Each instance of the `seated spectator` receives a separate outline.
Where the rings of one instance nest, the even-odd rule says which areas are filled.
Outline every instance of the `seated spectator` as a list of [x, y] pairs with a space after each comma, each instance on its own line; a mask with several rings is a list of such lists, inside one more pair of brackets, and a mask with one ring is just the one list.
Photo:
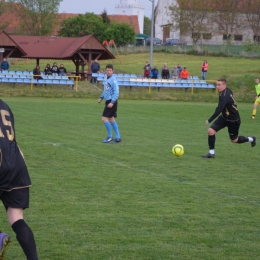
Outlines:
[[180, 78], [183, 79], [188, 79], [189, 75], [188, 71], [187, 71], [186, 67], [184, 67], [180, 74]]
[[51, 70], [53, 75], [58, 75], [59, 71], [58, 72], [59, 69], [56, 62], [54, 62], [52, 67]]
[[170, 75], [168, 67], [165, 65], [162, 71], [162, 75], [161, 73], [163, 79], [169, 79]]
[[60, 64], [60, 66], [58, 70], [60, 76], [66, 76], [67, 72], [67, 71], [63, 64]]
[[1, 70], [4, 71], [9, 69], [9, 64], [6, 58], [4, 58], [1, 64]]
[[[35, 69], [33, 70], [34, 80], [35, 78], [38, 82], [39, 79], [42, 79], [40, 69], [41, 68], [37, 65]], [[38, 84], [34, 84], [35, 86]]]
[[150, 78], [150, 69], [148, 65], [144, 70], [144, 78]]
[[162, 72], [165, 66], [167, 66], [167, 63], [164, 63], [163, 67], [161, 69], [161, 75], [162, 73]]
[[176, 65], [175, 65], [173, 69], [172, 70], [172, 78], [174, 79], [178, 79], [179, 75], [179, 71]]
[[158, 70], [156, 66], [154, 66], [154, 67], [151, 71], [150, 77], [153, 79], [157, 79], [159, 74]]
[[45, 75], [52, 75], [52, 68], [51, 70], [50, 64], [47, 64], [44, 71]]

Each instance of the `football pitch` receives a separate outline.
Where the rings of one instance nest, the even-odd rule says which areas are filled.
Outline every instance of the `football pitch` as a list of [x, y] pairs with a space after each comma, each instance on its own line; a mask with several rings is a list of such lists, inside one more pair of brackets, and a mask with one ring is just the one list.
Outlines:
[[[219, 132], [216, 138], [216, 159], [204, 159], [199, 156], [208, 152], [206, 120], [212, 115], [217, 105], [217, 94], [215, 103], [198, 103], [157, 101], [141, 101], [119, 100], [118, 116], [117, 120], [123, 141], [117, 144], [103, 144], [102, 140], [106, 137], [106, 131], [101, 119], [104, 103], [98, 105], [97, 100], [81, 99], [5, 98], [15, 117], [16, 138], [25, 157], [32, 181], [30, 209], [25, 210], [25, 219], [34, 231], [40, 260], [64, 260], [107, 259], [112, 260], [133, 259], [220, 260], [218, 259], [239, 260], [260, 259], [260, 201], [259, 192], [260, 110], [255, 121], [251, 120], [252, 104], [238, 104], [242, 122], [239, 134], [247, 136], [256, 135], [259, 143], [253, 149], [249, 143], [239, 145], [231, 143], [226, 129]], [[7, 251], [7, 260], [21, 260], [25, 258], [12, 230], [7, 223], [4, 207], [1, 206], [1, 231], [11, 234], [13, 241]], [[183, 144], [186, 153], [181, 157], [175, 157], [171, 152], [173, 144]]]

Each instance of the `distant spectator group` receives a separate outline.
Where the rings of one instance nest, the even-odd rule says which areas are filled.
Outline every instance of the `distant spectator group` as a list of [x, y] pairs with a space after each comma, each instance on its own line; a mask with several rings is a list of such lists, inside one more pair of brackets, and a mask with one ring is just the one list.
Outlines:
[[[169, 69], [169, 68], [165, 62], [163, 66], [161, 69], [161, 78], [166, 79], [172, 78], [173, 79], [179, 79], [177, 78], [187, 79], [189, 75], [188, 71], [187, 70], [185, 66], [182, 70], [182, 68], [180, 64], [174, 66], [171, 72]], [[159, 72], [156, 66], [155, 65], [152, 69], [148, 61], [147, 60], [143, 68], [144, 72], [143, 75], [146, 79], [147, 78], [157, 79], [159, 75]]]
[[[52, 67], [51, 68], [50, 64], [47, 64], [44, 70], [44, 74], [46, 75], [50, 75], [57, 76], [57, 75], [62, 76], [66, 76], [67, 72], [67, 71], [63, 64], [60, 64], [60, 67], [58, 67], [56, 62], [54, 62]], [[39, 75], [41, 75], [41, 71], [39, 65], [37, 65], [33, 71], [34, 79], [36, 79], [38, 80], [43, 78]]]
[[60, 64], [60, 67], [58, 67], [56, 62], [54, 62], [52, 67], [51, 68], [50, 64], [47, 64], [44, 70], [45, 75], [54, 75], [65, 76], [67, 73], [67, 71], [63, 64]]
[[[177, 79], [188, 79], [189, 77], [189, 73], [186, 67], [184, 67], [182, 68], [180, 64], [175, 65], [170, 72], [169, 68], [165, 62], [160, 72], [161, 74], [161, 78], [164, 79], [170, 79], [168, 78]], [[144, 78], [148, 78], [157, 79], [159, 76], [159, 72], [156, 66], [153, 67], [153, 69], [147, 60], [143, 68], [144, 72], [143, 71], [143, 76]], [[202, 73], [201, 75], [203, 80], [206, 80], [206, 76], [208, 69], [208, 63], [205, 59], [201, 67], [202, 71]]]

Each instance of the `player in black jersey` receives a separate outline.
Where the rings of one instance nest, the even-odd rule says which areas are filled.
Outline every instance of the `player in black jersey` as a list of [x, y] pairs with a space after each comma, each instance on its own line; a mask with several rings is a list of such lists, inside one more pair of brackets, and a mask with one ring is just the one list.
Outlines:
[[[36, 245], [32, 231], [23, 219], [23, 210], [29, 207], [29, 186], [31, 186], [31, 182], [27, 168], [22, 153], [19, 148], [15, 138], [14, 118], [12, 112], [6, 103], [0, 100], [0, 198], [5, 206], [9, 223], [16, 235], [16, 237], [22, 248], [28, 260], [38, 260], [36, 249]], [[6, 247], [11, 241], [10, 235], [0, 232], [0, 260], [4, 257], [4, 251]]]
[[[240, 124], [240, 117], [235, 100], [234, 100], [232, 91], [227, 87], [226, 83], [226, 79], [221, 78], [217, 82], [217, 89], [219, 93], [219, 102], [217, 107], [215, 111], [211, 117], [206, 121], [206, 125], [210, 123], [218, 116], [219, 116], [211, 126], [208, 130], [208, 135], [209, 153], [201, 157], [206, 158], [215, 158], [215, 136], [216, 132], [217, 132], [223, 128], [227, 127], [229, 133], [230, 139], [232, 143], [239, 143], [251, 142], [251, 146], [254, 147], [256, 144], [256, 137], [254, 136], [250, 137], [238, 136], [239, 132]], [[219, 117], [220, 112], [221, 114]]]

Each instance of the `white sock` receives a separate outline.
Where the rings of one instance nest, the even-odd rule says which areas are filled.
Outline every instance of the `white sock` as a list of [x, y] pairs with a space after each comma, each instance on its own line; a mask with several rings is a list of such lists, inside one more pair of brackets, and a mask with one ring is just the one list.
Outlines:
[[253, 142], [253, 138], [252, 137], [248, 137], [249, 142]]
[[209, 152], [211, 154], [215, 154], [215, 150], [214, 149], [210, 149]]

